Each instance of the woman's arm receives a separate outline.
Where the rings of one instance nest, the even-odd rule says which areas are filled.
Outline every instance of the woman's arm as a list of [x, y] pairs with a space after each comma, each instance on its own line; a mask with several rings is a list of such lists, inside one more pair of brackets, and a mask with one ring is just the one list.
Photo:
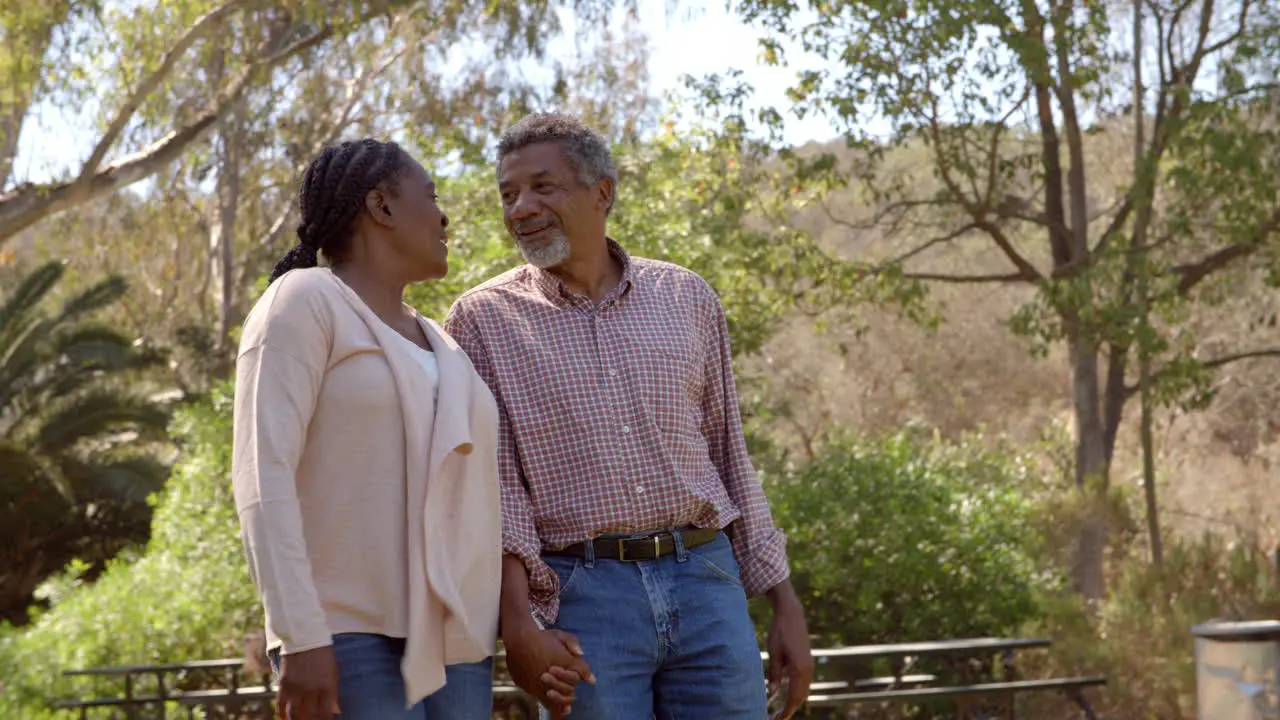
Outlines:
[[297, 273], [274, 282], [246, 320], [236, 370], [232, 472], [234, 491], [249, 568], [261, 595], [268, 627], [282, 642], [285, 655], [331, 645], [331, 633], [316, 590], [306, 548], [295, 475], [304, 450], [306, 434], [324, 376], [332, 342], [332, 322], [315, 274]]

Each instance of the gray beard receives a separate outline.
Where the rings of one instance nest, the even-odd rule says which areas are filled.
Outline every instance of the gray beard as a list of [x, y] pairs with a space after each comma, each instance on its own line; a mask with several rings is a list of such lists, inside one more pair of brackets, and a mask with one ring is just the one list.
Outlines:
[[541, 269], [549, 269], [559, 266], [569, 259], [571, 252], [571, 248], [563, 231], [557, 229], [552, 232], [551, 241], [540, 247], [530, 247], [521, 242], [516, 242], [527, 262], [532, 265]]

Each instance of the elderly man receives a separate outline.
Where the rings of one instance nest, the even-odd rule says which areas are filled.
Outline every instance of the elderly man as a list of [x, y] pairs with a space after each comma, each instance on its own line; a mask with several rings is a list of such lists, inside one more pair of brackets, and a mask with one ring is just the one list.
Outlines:
[[771, 685], [789, 681], [783, 717], [789, 717], [805, 699], [813, 669], [803, 609], [790, 583], [784, 538], [776, 528], [745, 447], [723, 308], [711, 286], [693, 272], [669, 263], [630, 256], [605, 230], [618, 178], [606, 141], [574, 117], [541, 113], [523, 119], [501, 137], [497, 173], [505, 224], [528, 263], [465, 292], [452, 307], [445, 326], [467, 353], [499, 402], [501, 420], [500, 463], [505, 552], [500, 630], [514, 680], [558, 713], [585, 720], [737, 720], [766, 717], [766, 687], [747, 597], [766, 593], [775, 613], [769, 639]]

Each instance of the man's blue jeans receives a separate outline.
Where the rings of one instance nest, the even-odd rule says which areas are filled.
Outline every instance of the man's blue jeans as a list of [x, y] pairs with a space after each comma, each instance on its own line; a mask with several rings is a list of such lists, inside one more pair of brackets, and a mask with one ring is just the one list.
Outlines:
[[560, 609], [555, 628], [576, 635], [598, 683], [578, 683], [570, 716], [571, 720], [762, 720], [766, 717], [766, 692], [762, 661], [739, 572], [729, 540], [722, 532], [714, 541], [688, 550], [677, 540], [675, 554], [651, 561], [627, 562], [594, 558], [594, 549], [588, 542], [587, 559], [553, 556], [544, 557], [561, 582]]
[[[405, 706], [405, 688], [400, 667], [405, 645], [404, 639], [372, 634], [342, 633], [332, 637], [338, 665], [340, 720], [490, 720], [492, 711], [492, 658], [475, 663], [447, 666], [445, 686], [407, 710]], [[278, 654], [272, 653], [272, 662], [278, 673]]]

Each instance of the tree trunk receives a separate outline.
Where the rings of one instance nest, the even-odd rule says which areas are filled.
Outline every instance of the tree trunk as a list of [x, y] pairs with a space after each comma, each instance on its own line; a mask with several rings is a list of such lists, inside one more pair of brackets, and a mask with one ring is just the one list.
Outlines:
[[226, 354], [231, 342], [231, 334], [239, 319], [236, 310], [237, 280], [235, 245], [241, 182], [240, 172], [243, 147], [243, 127], [241, 121], [243, 110], [239, 109], [230, 117], [220, 133], [220, 164], [217, 177], [218, 220], [214, 224], [211, 242], [215, 251], [215, 276], [217, 280], [219, 316], [217, 343], [220, 350]]
[[[1162, 541], [1159, 524], [1152, 426], [1150, 348], [1145, 336], [1150, 326], [1150, 308], [1149, 269], [1144, 262], [1137, 275], [1137, 289], [1139, 308], [1139, 334], [1138, 349], [1140, 408], [1140, 437], [1147, 522], [1152, 564], [1160, 569], [1163, 559]], [[1133, 0], [1134, 42], [1134, 118], [1135, 122], [1134, 159], [1135, 187], [1138, 191], [1137, 210], [1132, 240], [1133, 252], [1130, 257], [1138, 258], [1140, 253], [1147, 253], [1146, 237], [1152, 211], [1149, 173], [1154, 171], [1145, 168], [1145, 141], [1143, 75], [1143, 25], [1142, 0]]]
[[[214, 372], [221, 376], [234, 352], [230, 349], [231, 335], [237, 321], [235, 310], [236, 283], [235, 260], [235, 244], [241, 184], [240, 172], [244, 129], [244, 104], [240, 101], [220, 123], [215, 140], [216, 173], [213, 215], [209, 227], [208, 261], [215, 301], [217, 334], [213, 341], [218, 357], [213, 361]], [[209, 71], [214, 81], [220, 83], [225, 70], [226, 54], [227, 50], [225, 46], [212, 56]]]
[[1105, 591], [1104, 558], [1108, 532], [1105, 508], [1105, 501], [1109, 477], [1105, 431], [1100, 412], [1100, 389], [1097, 346], [1077, 332], [1070, 342], [1070, 355], [1073, 372], [1073, 401], [1076, 426], [1076, 455], [1075, 480], [1085, 502], [1085, 514], [1080, 530], [1072, 575], [1078, 591], [1089, 601], [1101, 600]]

